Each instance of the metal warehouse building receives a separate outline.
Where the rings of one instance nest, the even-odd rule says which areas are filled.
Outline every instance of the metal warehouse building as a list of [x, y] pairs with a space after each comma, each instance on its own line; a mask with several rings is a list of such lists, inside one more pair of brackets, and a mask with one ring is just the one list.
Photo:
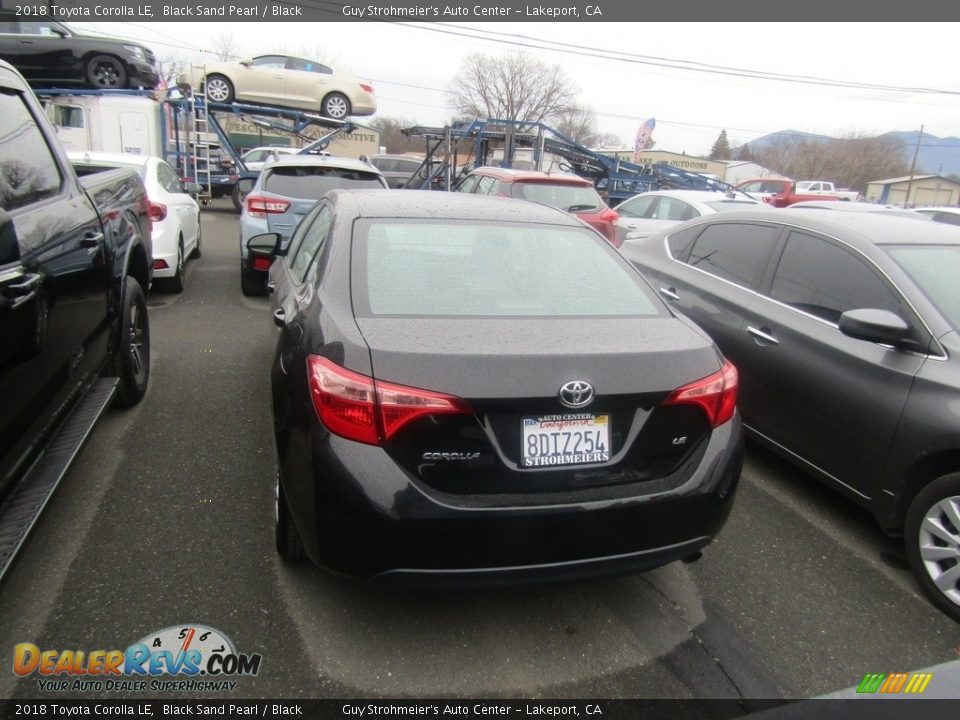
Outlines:
[[915, 206], [960, 206], [960, 183], [938, 175], [915, 175], [909, 176], [871, 182], [867, 184], [866, 197], [867, 201], [895, 204], [905, 203]]

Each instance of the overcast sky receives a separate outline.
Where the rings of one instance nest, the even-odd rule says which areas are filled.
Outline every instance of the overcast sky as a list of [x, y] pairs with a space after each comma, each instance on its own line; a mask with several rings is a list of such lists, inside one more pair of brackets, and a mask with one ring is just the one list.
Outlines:
[[[560, 64], [580, 92], [581, 101], [595, 112], [601, 132], [615, 133], [630, 145], [641, 120], [653, 116], [658, 124], [653, 135], [659, 149], [698, 154], [707, 153], [721, 130], [725, 128], [733, 145], [785, 128], [834, 135], [920, 129], [939, 137], [960, 136], [960, 80], [956, 60], [957, 24], [787, 23], [672, 24], [666, 23], [286, 23], [135, 23], [73, 23], [78, 29], [140, 40], [161, 56], [211, 62], [215, 37], [227, 33], [244, 57], [276, 51], [315, 57], [374, 81], [379, 103], [378, 115], [403, 118], [422, 124], [441, 125], [451, 117], [445, 90], [464, 57], [470, 53], [505, 54], [518, 44], [541, 46], [521, 48], [546, 62]], [[743, 70], [892, 88], [840, 87], [743, 77]], [[672, 64], [702, 63], [715, 72], [697, 72], [635, 62], [653, 58]], [[614, 53], [628, 53], [634, 62], [598, 57]], [[937, 92], [916, 92], [901, 88], [926, 88]]]

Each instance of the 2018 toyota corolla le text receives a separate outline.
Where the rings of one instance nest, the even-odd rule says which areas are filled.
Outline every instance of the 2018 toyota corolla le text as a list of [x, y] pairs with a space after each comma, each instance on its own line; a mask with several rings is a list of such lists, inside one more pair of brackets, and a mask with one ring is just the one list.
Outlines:
[[308, 558], [333, 570], [356, 575], [400, 579], [486, 582], [639, 570], [693, 555], [710, 542], [728, 517], [742, 462], [741, 424], [736, 409], [737, 373], [700, 329], [672, 313], [632, 267], [597, 234], [563, 211], [523, 201], [450, 193], [332, 190], [310, 211], [286, 246], [275, 233], [250, 238], [252, 253], [282, 254], [271, 268], [275, 322], [281, 327], [272, 373], [273, 408], [278, 456], [277, 546], [286, 559]]

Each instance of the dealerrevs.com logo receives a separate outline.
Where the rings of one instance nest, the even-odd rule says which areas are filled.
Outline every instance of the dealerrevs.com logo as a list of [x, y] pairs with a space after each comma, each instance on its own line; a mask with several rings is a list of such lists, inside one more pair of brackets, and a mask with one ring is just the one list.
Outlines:
[[197, 692], [234, 691], [238, 684], [237, 677], [258, 675], [262, 655], [238, 653], [232, 641], [220, 631], [210, 627], [194, 624], [169, 627], [149, 635], [121, 650], [43, 649], [32, 643], [21, 643], [14, 646], [13, 672], [22, 677], [37, 676], [38, 689], [45, 691]]

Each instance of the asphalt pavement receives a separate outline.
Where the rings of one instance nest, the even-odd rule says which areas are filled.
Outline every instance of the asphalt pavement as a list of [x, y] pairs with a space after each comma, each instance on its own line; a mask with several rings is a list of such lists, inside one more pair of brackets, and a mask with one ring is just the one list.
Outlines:
[[[240, 679], [232, 697], [310, 698], [317, 697], [739, 698], [802, 698], [855, 686], [866, 673], [910, 671], [956, 659], [960, 651], [960, 628], [927, 602], [908, 571], [898, 542], [885, 537], [866, 512], [752, 444], [731, 520], [696, 564], [675, 563], [644, 575], [523, 589], [442, 593], [388, 589], [334, 576], [311, 566], [285, 565], [273, 550], [273, 444], [270, 415], [269, 368], [275, 333], [266, 300], [240, 295], [237, 218], [228, 202], [218, 201], [203, 211], [203, 257], [187, 265], [187, 288], [181, 296], [151, 292], [152, 374], [148, 396], [133, 410], [109, 410], [51, 502], [0, 589], [0, 651], [11, 655], [0, 674], [0, 697], [47, 697], [33, 676], [21, 679], [8, 670], [14, 645], [28, 641], [43, 649], [120, 649], [163, 628], [197, 623], [218, 629], [243, 652], [263, 655], [259, 675]], [[134, 697], [104, 690], [99, 697]]]

